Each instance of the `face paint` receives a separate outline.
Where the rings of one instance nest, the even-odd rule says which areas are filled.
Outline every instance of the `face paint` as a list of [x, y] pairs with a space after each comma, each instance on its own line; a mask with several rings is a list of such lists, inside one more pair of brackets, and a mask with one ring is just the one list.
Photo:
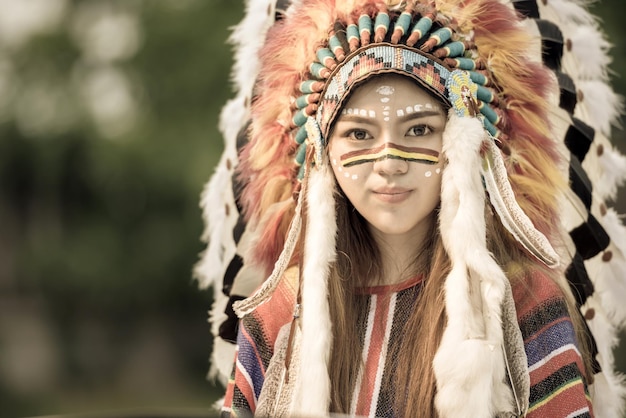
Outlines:
[[370, 162], [380, 161], [385, 158], [390, 158], [431, 165], [439, 163], [439, 152], [425, 148], [404, 146], [392, 143], [387, 143], [375, 148], [354, 151], [341, 155], [340, 159], [342, 167], [348, 167]]
[[375, 118], [377, 113], [373, 110], [362, 109], [356, 108], [347, 108], [342, 110], [341, 114], [344, 115], [357, 115], [363, 117]]
[[[344, 105], [345, 114], [340, 112], [333, 124], [328, 140], [328, 153], [337, 184], [356, 210], [377, 233], [395, 235], [406, 234], [408, 238], [421, 230], [426, 230], [435, 218], [434, 211], [439, 201], [443, 165], [442, 150], [442, 136], [445, 126], [447, 113], [443, 105], [409, 77], [388, 74], [373, 78], [357, 88]], [[375, 118], [360, 116], [360, 109], [372, 110], [377, 114]], [[407, 106], [412, 110], [411, 114], [406, 113]]]
[[411, 105], [401, 109], [396, 110], [396, 117], [402, 117], [409, 114], [421, 112], [427, 110], [436, 110], [440, 109], [440, 108], [429, 103], [423, 104], [417, 104]]
[[335, 168], [336, 166], [336, 171], [339, 173], [343, 173], [343, 174], [345, 178], [349, 178], [352, 180], [358, 180], [359, 176], [357, 174], [353, 174], [345, 170], [343, 166], [338, 164], [338, 163], [337, 159], [333, 158], [332, 159], [332, 164]]
[[[380, 100], [383, 104], [389, 103], [390, 100], [395, 91], [393, 87], [387, 85], [383, 85], [376, 89], [376, 93], [382, 96]], [[382, 112], [384, 121], [390, 121], [390, 107], [384, 104]]]

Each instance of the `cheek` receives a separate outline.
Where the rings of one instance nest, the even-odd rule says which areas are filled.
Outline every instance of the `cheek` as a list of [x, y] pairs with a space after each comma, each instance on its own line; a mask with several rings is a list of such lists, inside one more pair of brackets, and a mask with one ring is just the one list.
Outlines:
[[356, 182], [363, 179], [366, 173], [366, 169], [368, 164], [363, 164], [350, 167], [344, 167], [341, 162], [339, 157], [332, 154], [329, 155], [333, 171], [336, 177], [340, 184], [344, 184], [349, 181]]
[[437, 181], [440, 181], [441, 169], [439, 166], [433, 166], [431, 167], [427, 167], [423, 170], [423, 177], [428, 178], [433, 178]]
[[412, 170], [412, 176], [422, 181], [428, 179], [430, 179], [437, 182], [441, 180], [441, 176], [443, 168], [441, 158], [437, 164], [426, 164], [415, 162], [411, 162]]

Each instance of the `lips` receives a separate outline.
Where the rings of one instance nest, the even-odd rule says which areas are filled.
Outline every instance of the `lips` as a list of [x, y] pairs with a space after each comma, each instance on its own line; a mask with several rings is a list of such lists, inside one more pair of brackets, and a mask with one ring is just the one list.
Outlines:
[[401, 188], [397, 187], [385, 187], [373, 190], [375, 197], [384, 202], [391, 203], [399, 203], [409, 198], [410, 194], [412, 193], [412, 189]]

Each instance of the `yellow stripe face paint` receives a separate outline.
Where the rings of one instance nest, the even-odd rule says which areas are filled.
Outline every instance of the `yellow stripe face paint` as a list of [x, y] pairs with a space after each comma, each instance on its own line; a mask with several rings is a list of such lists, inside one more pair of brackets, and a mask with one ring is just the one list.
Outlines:
[[433, 165], [439, 163], [439, 152], [430, 149], [415, 147], [408, 147], [392, 143], [387, 143], [378, 147], [350, 152], [340, 156], [341, 165], [344, 167], [349, 167], [366, 163], [379, 161], [387, 158], [404, 160], [408, 162], [414, 162], [429, 165]]

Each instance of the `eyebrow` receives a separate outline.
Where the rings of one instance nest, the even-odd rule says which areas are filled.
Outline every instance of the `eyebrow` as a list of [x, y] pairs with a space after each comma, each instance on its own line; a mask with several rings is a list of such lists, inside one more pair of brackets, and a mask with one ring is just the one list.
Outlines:
[[[394, 117], [402, 122], [408, 121], [414, 119], [418, 119], [431, 116], [445, 116], [445, 113], [440, 109], [428, 109], [410, 113], [406, 113], [406, 114], [400, 117], [396, 116]], [[342, 122], [371, 123], [373, 118], [369, 117], [364, 117], [359, 115], [351, 114], [342, 114], [337, 118], [337, 122]]]
[[402, 122], [408, 121], [414, 119], [418, 119], [431, 116], [445, 116], [445, 114], [440, 107], [437, 109], [428, 109], [415, 112], [415, 111], [410, 113], [406, 113], [402, 116], [395, 116]]
[[366, 123], [370, 124], [372, 123], [372, 119], [376, 119], [375, 118], [369, 117], [364, 117], [359, 115], [351, 114], [340, 114], [338, 118], [337, 117], [337, 122], [347, 122]]

